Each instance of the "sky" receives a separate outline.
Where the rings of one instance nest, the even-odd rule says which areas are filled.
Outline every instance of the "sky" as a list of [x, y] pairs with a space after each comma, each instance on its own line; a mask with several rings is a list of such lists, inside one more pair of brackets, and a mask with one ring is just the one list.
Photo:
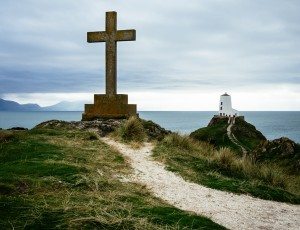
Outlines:
[[63, 0], [11, 0], [0, 2], [0, 98], [17, 101], [21, 103], [37, 103], [43, 106], [51, 105], [63, 101], [73, 101], [92, 102], [94, 93], [104, 93], [105, 55], [105, 43], [86, 43], [86, 35], [87, 31], [101, 31], [105, 29], [105, 11], [118, 11], [118, 29], [137, 29], [137, 41], [118, 42], [118, 92], [129, 94], [129, 102], [138, 105], [138, 110], [176, 110], [213, 111], [218, 109], [219, 96], [225, 92], [231, 94], [233, 106], [240, 111], [259, 110], [300, 110], [300, 0], [274, 0], [270, 1], [256, 0], [154, 0], [150, 1], [134, 0]]

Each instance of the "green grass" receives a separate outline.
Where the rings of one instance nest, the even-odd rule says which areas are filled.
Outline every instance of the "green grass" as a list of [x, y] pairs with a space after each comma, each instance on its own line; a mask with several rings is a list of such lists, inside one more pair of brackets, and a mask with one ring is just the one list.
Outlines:
[[171, 171], [177, 172], [186, 179], [206, 186], [208, 187], [240, 194], [247, 194], [264, 199], [300, 204], [300, 177], [295, 175], [289, 175], [283, 169], [270, 164], [254, 164], [250, 159], [237, 156], [234, 152], [227, 148], [216, 149], [212, 146], [206, 143], [197, 141], [186, 136], [181, 136], [177, 134], [172, 134], [167, 137], [155, 147], [153, 155], [156, 159], [165, 163]]
[[122, 183], [117, 179], [118, 175], [128, 176], [131, 170], [122, 155], [113, 150], [96, 138], [94, 134], [88, 132], [63, 129], [36, 129], [30, 131], [14, 132], [0, 131], [0, 154], [0, 223], [1, 229], [225, 229], [210, 220], [175, 208], [152, 196], [143, 185], [130, 183]]
[[236, 117], [235, 123], [232, 128], [232, 132], [238, 139], [241, 144], [249, 150], [252, 150], [262, 142], [260, 141], [265, 141], [266, 139], [260, 131], [256, 130], [255, 126], [254, 126], [251, 124], [238, 117], [237, 119]]
[[217, 123], [213, 125], [208, 127], [204, 127], [197, 130], [196, 130], [189, 135], [196, 140], [208, 142], [213, 145], [217, 147], [229, 147], [234, 150], [238, 152], [240, 151], [240, 147], [236, 146], [235, 144], [231, 142], [227, 135], [227, 131], [228, 123], [227, 119], [220, 119]]

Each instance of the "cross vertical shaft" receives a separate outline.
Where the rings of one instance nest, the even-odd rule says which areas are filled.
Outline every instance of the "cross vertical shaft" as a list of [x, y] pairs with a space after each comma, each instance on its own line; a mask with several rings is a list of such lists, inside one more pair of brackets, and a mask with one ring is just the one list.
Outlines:
[[108, 33], [108, 37], [106, 43], [106, 94], [110, 95], [114, 95], [117, 94], [117, 46], [115, 38], [117, 23], [117, 16], [116, 12], [106, 12], [106, 32]]

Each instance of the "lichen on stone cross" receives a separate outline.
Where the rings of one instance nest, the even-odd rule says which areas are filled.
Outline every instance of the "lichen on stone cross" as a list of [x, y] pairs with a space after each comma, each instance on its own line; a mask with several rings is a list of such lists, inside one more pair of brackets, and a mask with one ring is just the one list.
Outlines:
[[106, 31], [92, 32], [87, 32], [87, 42], [91, 43], [98, 42], [106, 42], [106, 95], [117, 95], [117, 41], [134, 41], [136, 38], [136, 31], [131, 29], [132, 30], [117, 30], [117, 12], [106, 12]]

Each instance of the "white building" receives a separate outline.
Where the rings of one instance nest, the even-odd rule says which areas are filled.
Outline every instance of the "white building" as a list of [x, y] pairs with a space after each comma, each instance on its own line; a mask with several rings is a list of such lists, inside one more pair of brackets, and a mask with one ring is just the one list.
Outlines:
[[219, 113], [220, 116], [226, 116], [231, 117], [235, 116], [235, 117], [239, 116], [239, 112], [236, 110], [232, 108], [231, 97], [231, 96], [226, 93], [220, 96]]

